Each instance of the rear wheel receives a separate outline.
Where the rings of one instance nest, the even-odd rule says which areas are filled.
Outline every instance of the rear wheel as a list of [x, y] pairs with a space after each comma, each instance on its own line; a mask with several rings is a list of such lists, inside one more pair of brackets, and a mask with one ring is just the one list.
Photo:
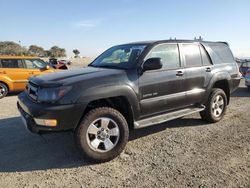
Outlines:
[[8, 89], [6, 85], [2, 83], [0, 83], [0, 99], [5, 97], [8, 93]]
[[213, 89], [206, 104], [205, 103], [206, 108], [204, 111], [200, 112], [200, 114], [203, 120], [207, 121], [212, 123], [220, 121], [223, 117], [226, 111], [227, 105], [227, 98], [225, 93], [222, 89], [216, 88], [214, 89]]
[[127, 122], [120, 112], [112, 108], [106, 107], [100, 107], [102, 108], [97, 108], [90, 111], [86, 115], [78, 127], [75, 132], [75, 140], [78, 147], [81, 152], [89, 159], [93, 160], [97, 162], [105, 162], [111, 160], [120, 154], [126, 145], [128, 141], [128, 137], [129, 133]]

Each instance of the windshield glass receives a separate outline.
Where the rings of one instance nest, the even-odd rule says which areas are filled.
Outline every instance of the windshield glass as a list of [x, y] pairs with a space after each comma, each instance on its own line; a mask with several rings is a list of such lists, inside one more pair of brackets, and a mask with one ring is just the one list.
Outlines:
[[250, 62], [246, 62], [242, 64], [242, 67], [250, 68]]
[[128, 69], [133, 68], [136, 63], [139, 57], [145, 48], [147, 46], [145, 45], [137, 44], [139, 45], [133, 44], [129, 44], [127, 45], [122, 45], [113, 47], [109, 49], [102, 54], [95, 60], [90, 64], [90, 66], [99, 67], [113, 68]]

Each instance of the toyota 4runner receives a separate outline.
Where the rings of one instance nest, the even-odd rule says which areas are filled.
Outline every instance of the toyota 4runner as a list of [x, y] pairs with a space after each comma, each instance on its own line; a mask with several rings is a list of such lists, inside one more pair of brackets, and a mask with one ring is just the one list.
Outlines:
[[86, 68], [50, 74], [30, 78], [26, 91], [20, 94], [17, 105], [26, 126], [32, 133], [39, 133], [74, 130], [76, 143], [81, 152], [88, 158], [100, 162], [109, 161], [121, 153], [128, 141], [129, 129], [136, 129], [157, 124], [182, 117], [189, 114], [199, 112], [203, 120], [213, 123], [221, 120], [225, 113], [230, 100], [230, 94], [239, 86], [240, 76], [237, 65], [227, 43], [223, 42], [209, 42], [193, 40], [165, 40], [161, 41], [139, 42], [115, 46], [109, 49], [99, 56]]

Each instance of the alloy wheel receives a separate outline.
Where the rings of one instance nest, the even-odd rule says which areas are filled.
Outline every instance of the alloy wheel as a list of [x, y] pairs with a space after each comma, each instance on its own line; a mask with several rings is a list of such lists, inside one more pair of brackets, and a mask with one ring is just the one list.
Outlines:
[[225, 104], [223, 97], [221, 95], [217, 95], [214, 100], [212, 104], [212, 112], [215, 117], [217, 117], [221, 116], [222, 112], [223, 114], [224, 106], [224, 102]]
[[86, 136], [88, 145], [92, 150], [100, 152], [107, 152], [113, 149], [117, 144], [120, 137], [120, 133], [119, 128], [116, 122], [113, 120], [109, 118], [105, 117], [101, 117], [92, 122], [89, 126], [87, 130], [87, 134]]

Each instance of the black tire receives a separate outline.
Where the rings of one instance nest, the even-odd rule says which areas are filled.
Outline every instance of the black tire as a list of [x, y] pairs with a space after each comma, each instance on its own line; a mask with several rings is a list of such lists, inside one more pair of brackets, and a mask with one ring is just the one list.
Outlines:
[[4, 98], [8, 93], [8, 88], [4, 83], [0, 83], [0, 99]]
[[[76, 144], [81, 153], [89, 159], [89, 160], [97, 162], [106, 162], [111, 160], [118, 156], [122, 152], [126, 145], [128, 141], [129, 133], [128, 125], [126, 120], [120, 112], [112, 108], [106, 107], [99, 107], [101, 108], [96, 108], [88, 112], [85, 116], [82, 121], [77, 128], [75, 132], [75, 138]], [[93, 123], [97, 121], [96, 126], [99, 126], [98, 121], [102, 121], [102, 117], [103, 118], [110, 119], [108, 126], [113, 123], [115, 123], [115, 128], [119, 128], [119, 137], [115, 137], [116, 142], [113, 146], [113, 148], [108, 151], [105, 151], [106, 147], [104, 142], [100, 144], [95, 148], [93, 149], [91, 144], [93, 140], [101, 140], [96, 138], [98, 137], [106, 140], [106, 137], [102, 138], [94, 134], [89, 134], [88, 130], [90, 126], [96, 123]], [[91, 142], [90, 137], [94, 138]], [[109, 140], [112, 139], [110, 134]], [[102, 122], [100, 122], [100, 126], [102, 126]], [[100, 127], [98, 132], [100, 133]], [[107, 133], [104, 130], [102, 131]], [[101, 152], [102, 149], [104, 152]], [[100, 119], [101, 117], [101, 120], [97, 120]]]
[[[221, 120], [225, 114], [227, 107], [227, 97], [225, 93], [222, 89], [217, 88], [213, 88], [215, 89], [212, 89], [211, 93], [207, 102], [205, 105], [206, 109], [200, 113], [202, 119], [208, 122], [213, 123], [217, 122]], [[221, 101], [223, 98], [223, 105], [215, 105], [215, 107], [213, 107], [213, 103], [215, 102], [217, 96], [221, 96]], [[217, 107], [218, 106], [219, 109], [220, 107], [223, 108], [221, 113], [216, 115], [214, 114], [216, 113], [214, 109], [214, 108], [218, 108]]]

